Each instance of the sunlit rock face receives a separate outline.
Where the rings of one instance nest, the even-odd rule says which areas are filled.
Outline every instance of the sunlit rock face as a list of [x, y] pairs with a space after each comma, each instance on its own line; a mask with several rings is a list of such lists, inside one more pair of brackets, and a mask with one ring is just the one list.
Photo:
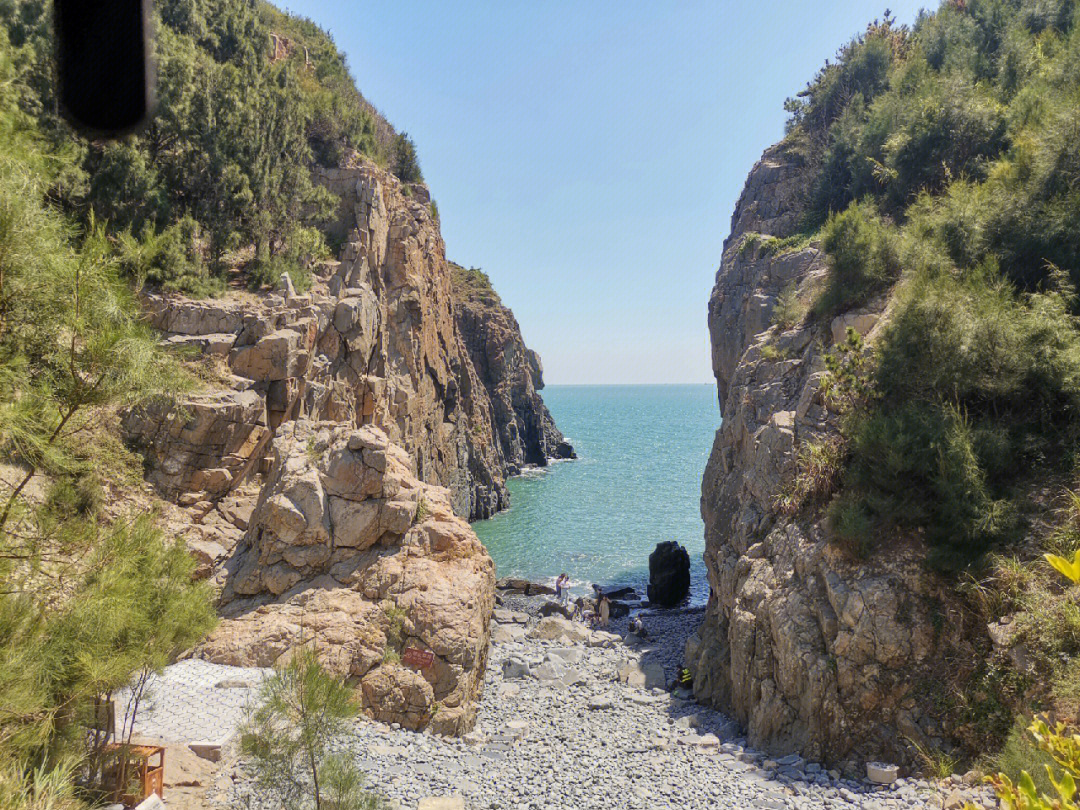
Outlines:
[[403, 183], [372, 163], [353, 167], [317, 170], [315, 178], [340, 199], [330, 236], [342, 244], [338, 261], [318, 265], [311, 291], [299, 296], [288, 282], [274, 295], [232, 295], [218, 301], [193, 301], [177, 295], [147, 294], [143, 300], [149, 321], [164, 333], [167, 344], [220, 359], [224, 376], [216, 390], [191, 396], [180, 409], [163, 402], [151, 403], [128, 414], [123, 425], [128, 438], [147, 455], [149, 479], [171, 499], [193, 491], [215, 496], [233, 489], [263, 457], [271, 433], [286, 421], [302, 418], [377, 426], [411, 455], [419, 480], [448, 487], [456, 513], [471, 520], [486, 517], [507, 505], [505, 478], [525, 466], [573, 456], [538, 393], [543, 384], [540, 358], [525, 346], [513, 314], [500, 304], [490, 307], [454, 294], [453, 276], [425, 186]]
[[893, 543], [870, 559], [856, 560], [828, 541], [820, 512], [793, 518], [779, 514], [775, 501], [794, 478], [799, 445], [836, 435], [837, 419], [818, 393], [827, 350], [851, 325], [872, 343], [884, 321], [884, 300], [821, 325], [806, 317], [794, 325], [774, 325], [773, 311], [782, 292], [795, 292], [802, 303], [812, 301], [826, 274], [826, 258], [816, 242], [792, 251], [775, 251], [754, 234], [782, 238], [794, 233], [804, 210], [810, 172], [779, 146], [768, 149], [750, 174], [736, 209], [707, 311], [722, 420], [703, 479], [701, 508], [706, 530], [705, 558], [712, 594], [702, 625], [686, 651], [697, 697], [730, 711], [748, 730], [750, 743], [780, 754], [795, 752], [833, 764], [880, 757], [908, 763], [914, 754], [909, 738], [937, 748], [948, 744], [947, 735], [920, 695], [948, 659], [966, 666], [980, 657], [967, 639], [978, 639], [950, 584], [926, 570], [920, 543]]
[[[162, 341], [196, 359], [205, 384], [179, 402], [156, 400], [127, 411], [121, 421], [126, 440], [145, 456], [147, 478], [170, 503], [167, 530], [184, 541], [199, 563], [198, 574], [220, 589], [222, 622], [196, 653], [215, 662], [265, 666], [282, 662], [298, 644], [315, 643], [326, 664], [355, 684], [366, 711], [375, 719], [455, 734], [471, 727], [484, 671], [494, 590], [493, 563], [465, 520], [489, 516], [507, 504], [505, 478], [528, 465], [573, 455], [537, 393], [543, 387], [541, 360], [525, 346], [511, 311], [458, 297], [427, 188], [402, 182], [373, 163], [316, 171], [316, 179], [340, 199], [329, 236], [340, 246], [339, 259], [314, 265], [312, 289], [299, 294], [288, 276], [268, 295], [235, 290], [219, 300], [197, 301], [173, 294], [149, 292], [141, 298], [147, 320], [163, 333]], [[399, 659], [406, 649], [432, 654], [425, 666]]]
[[[373, 425], [359, 429], [303, 420], [288, 424], [273, 441], [271, 469], [245, 536], [228, 562], [221, 607], [222, 621], [195, 653], [211, 662], [241, 666], [271, 666], [282, 663], [300, 645], [313, 644], [326, 667], [356, 685], [363, 709], [374, 719], [456, 735], [472, 727], [486, 663], [490, 616], [494, 607], [494, 564], [468, 524], [453, 513], [448, 490], [416, 480], [410, 456]], [[430, 652], [430, 665], [409, 667], [407, 650]]]

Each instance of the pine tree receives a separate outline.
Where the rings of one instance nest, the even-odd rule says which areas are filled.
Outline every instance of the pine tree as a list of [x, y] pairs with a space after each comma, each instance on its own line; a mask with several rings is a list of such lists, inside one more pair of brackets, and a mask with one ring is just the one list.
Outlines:
[[287, 810], [311, 807], [321, 810], [324, 803], [336, 810], [378, 810], [383, 802], [363, 789], [363, 778], [344, 752], [332, 752], [332, 744], [349, 732], [349, 721], [358, 712], [350, 688], [321, 667], [315, 646], [301, 647], [286, 666], [267, 679], [262, 686], [259, 704], [245, 723], [241, 739], [244, 752], [253, 759], [259, 784]]
[[398, 178], [407, 183], [422, 182], [422, 175], [416, 151], [415, 145], [407, 133], [402, 133], [397, 136], [394, 145], [394, 159], [393, 170]]
[[29, 116], [16, 105], [24, 94], [4, 31], [0, 30], [0, 187], [0, 449], [8, 472], [0, 484], [0, 801], [6, 807], [66, 806], [72, 798], [72, 778], [93, 774], [97, 751], [87, 748], [87, 730], [94, 720], [95, 704], [146, 672], [160, 670], [210, 628], [214, 619], [208, 586], [192, 581], [194, 563], [181, 543], [165, 542], [149, 517], [109, 519], [99, 512], [101, 476], [125, 474], [125, 459], [110, 459], [103, 420], [118, 407], [170, 391], [182, 377], [141, 320], [127, 284], [120, 280], [109, 239], [92, 217], [82, 230], [48, 201], [56, 180], [69, 170], [71, 156], [52, 152]]

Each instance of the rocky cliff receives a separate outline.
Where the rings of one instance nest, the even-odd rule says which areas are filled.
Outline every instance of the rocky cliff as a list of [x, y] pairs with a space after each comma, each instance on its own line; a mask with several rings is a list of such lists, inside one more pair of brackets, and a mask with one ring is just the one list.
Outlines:
[[526, 465], [545, 466], [549, 459], [566, 459], [576, 457], [573, 449], [558, 429], [538, 392], [544, 386], [542, 365], [538, 354], [526, 347], [514, 315], [501, 301], [482, 272], [451, 265], [457, 326], [475, 369], [486, 391], [498, 440], [497, 448], [503, 468], [512, 475]]
[[[470, 728], [483, 678], [494, 589], [494, 564], [463, 518], [484, 518], [506, 505], [505, 478], [527, 465], [573, 455], [536, 391], [543, 386], [539, 358], [526, 348], [510, 310], [455, 296], [453, 278], [425, 185], [403, 183], [374, 164], [316, 171], [316, 179], [341, 200], [329, 235], [343, 246], [338, 260], [317, 266], [311, 290], [299, 295], [287, 275], [272, 294], [231, 293], [219, 301], [148, 292], [143, 299], [148, 318], [169, 346], [190, 353], [207, 384], [181, 402], [153, 401], [127, 412], [122, 421], [126, 438], [145, 455], [147, 479], [170, 501], [169, 530], [184, 539], [201, 564], [199, 573], [221, 589], [222, 624], [195, 654], [223, 663], [272, 665], [298, 644], [315, 642], [326, 664], [358, 684], [365, 711], [377, 719], [454, 734]], [[401, 659], [408, 649], [411, 656], [431, 654], [430, 664]]]
[[171, 345], [191, 347], [222, 360], [229, 390], [192, 398], [181, 412], [158, 406], [138, 411], [127, 419], [126, 432], [148, 454], [151, 480], [171, 496], [202, 491], [218, 497], [246, 478], [265, 452], [270, 434], [284, 421], [301, 418], [377, 426], [412, 456], [419, 480], [449, 488], [456, 513], [471, 520], [489, 516], [506, 505], [505, 478], [525, 465], [572, 455], [535, 390], [542, 386], [539, 358], [524, 346], [516, 321], [506, 308], [482, 309], [454, 297], [451, 270], [424, 185], [406, 184], [370, 163], [355, 167], [317, 170], [317, 179], [341, 200], [331, 236], [343, 244], [339, 261], [322, 266], [310, 293], [298, 296], [290, 288], [266, 297], [242, 296], [206, 302], [156, 294], [145, 297], [150, 319]]
[[[273, 441], [273, 466], [253, 512], [247, 535], [229, 561], [222, 600], [222, 621], [196, 653], [212, 662], [242, 666], [272, 666], [298, 643], [313, 642], [329, 668], [358, 685], [361, 706], [372, 718], [447, 734], [471, 729], [486, 662], [489, 620], [494, 604], [494, 564], [468, 525], [452, 511], [448, 490], [419, 482], [412, 474], [412, 458], [376, 427], [355, 428], [337, 423], [300, 421], [287, 424]], [[402, 657], [418, 650], [431, 654], [430, 663], [419, 665]]]
[[810, 172], [781, 145], [768, 150], [751, 172], [735, 211], [708, 310], [713, 362], [723, 419], [704, 476], [701, 501], [711, 595], [704, 621], [686, 649], [698, 698], [728, 710], [747, 727], [751, 743], [779, 753], [796, 752], [834, 764], [883, 757], [903, 762], [913, 761], [911, 740], [932, 751], [949, 749], [948, 731], [927, 701], [917, 699], [930, 685], [960, 678], [978, 656], [972, 646], [984, 633], [975, 632], [951, 584], [926, 569], [920, 543], [898, 544], [865, 560], [854, 559], [827, 539], [821, 516], [785, 517], [776, 500], [792, 484], [800, 446], [836, 435], [837, 419], [819, 393], [825, 354], [852, 326], [872, 344], [884, 319], [884, 299], [822, 325], [803, 315], [777, 324], [773, 313], [782, 294], [804, 314], [819, 290], [827, 267], [822, 250], [814, 243], [791, 250], [777, 250], [773, 239], [793, 234], [803, 212]]

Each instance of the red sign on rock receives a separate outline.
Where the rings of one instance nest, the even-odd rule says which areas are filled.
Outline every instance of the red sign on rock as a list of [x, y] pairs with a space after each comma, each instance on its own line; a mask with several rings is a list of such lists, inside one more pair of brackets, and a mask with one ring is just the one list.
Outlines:
[[407, 648], [403, 651], [402, 658], [402, 663], [408, 666], [414, 666], [423, 669], [431, 666], [434, 659], [434, 652], [417, 648]]

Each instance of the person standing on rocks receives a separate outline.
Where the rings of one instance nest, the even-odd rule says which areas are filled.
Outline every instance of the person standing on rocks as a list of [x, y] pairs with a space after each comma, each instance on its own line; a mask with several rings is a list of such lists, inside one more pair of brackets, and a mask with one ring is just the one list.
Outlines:
[[568, 592], [567, 587], [569, 580], [568, 574], [564, 572], [557, 577], [555, 585], [557, 602], [564, 605], [568, 597]]
[[599, 603], [598, 610], [599, 623], [601, 628], [607, 628], [608, 626], [610, 615], [610, 601], [607, 595], [602, 595]]

